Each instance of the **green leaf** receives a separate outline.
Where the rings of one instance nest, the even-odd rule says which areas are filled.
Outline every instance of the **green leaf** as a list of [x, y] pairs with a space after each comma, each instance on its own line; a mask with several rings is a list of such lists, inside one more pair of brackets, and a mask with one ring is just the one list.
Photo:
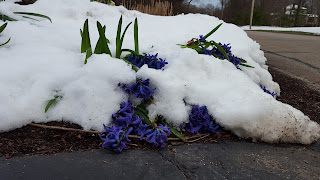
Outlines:
[[[85, 21], [82, 33], [81, 51], [81, 53], [85, 53], [86, 52], [88, 56], [90, 54], [91, 57], [92, 51], [91, 47], [90, 38], [88, 24], [88, 19], [85, 20], [87, 21]], [[90, 53], [91, 51], [91, 55]], [[89, 49], [91, 50], [88, 50]]]
[[120, 58], [122, 51], [122, 45], [124, 38], [125, 35], [127, 30], [132, 23], [131, 21], [126, 27], [122, 35], [121, 36], [122, 22], [122, 14], [119, 20], [117, 32], [116, 41], [116, 55], [115, 57], [119, 59], [120, 59]]
[[121, 34], [122, 20], [122, 14], [120, 18], [121, 19], [119, 19], [117, 32], [116, 41], [116, 58], [120, 58], [121, 53], [121, 49], [120, 38]]
[[255, 68], [255, 67], [242, 63], [239, 64], [242, 66], [243, 66], [251, 68]]
[[178, 131], [172, 126], [167, 123], [166, 123], [162, 121], [159, 122], [163, 125], [167, 125], [170, 129], [171, 133], [175, 135], [177, 137], [184, 141], [185, 141], [185, 137]]
[[229, 58], [224, 50], [220, 45], [213, 41], [210, 42], [215, 45], [219, 51], [223, 54], [226, 59], [229, 60]]
[[39, 20], [26, 16], [22, 16], [23, 18], [30, 19], [35, 21], [39, 21]]
[[17, 20], [8, 16], [1, 13], [0, 14], [0, 20], [5, 21], [17, 21]]
[[146, 114], [138, 108], [135, 108], [135, 113], [134, 114], [141, 116], [142, 116], [144, 122], [148, 124], [152, 124], [151, 120], [149, 119], [147, 114]]
[[120, 42], [121, 45], [120, 48], [121, 49], [125, 35], [127, 31], [127, 30], [132, 23], [131, 21], [126, 27], [121, 37]]
[[83, 37], [83, 33], [81, 29], [80, 28], [80, 33], [81, 37]]
[[108, 46], [107, 38], [105, 36], [105, 29], [106, 31], [105, 25], [103, 28], [101, 25], [99, 21], [97, 21], [97, 26], [99, 33], [99, 38], [94, 51], [95, 54], [100, 54], [104, 53], [109, 54], [112, 58], [111, 52]]
[[39, 17], [47, 19], [52, 23], [52, 20], [50, 19], [51, 18], [45, 15], [36, 13], [24, 12], [12, 12], [15, 14], [19, 14], [32, 16]]
[[220, 28], [220, 26], [224, 23], [222, 23], [217, 26], [202, 38], [206, 39], [207, 38]]
[[124, 61], [132, 66], [132, 69], [136, 71], [137, 72], [138, 72], [139, 68], [127, 60], [125, 59], [122, 60]]
[[139, 43], [138, 40], [139, 42], [138, 35], [138, 22], [137, 18], [135, 18], [134, 29], [134, 36], [135, 50], [136, 53], [139, 54]]
[[84, 63], [85, 64], [87, 64], [87, 59], [92, 55], [92, 51], [91, 48], [88, 48], [86, 51], [86, 57]]
[[57, 96], [53, 99], [49, 100], [49, 101], [46, 106], [45, 109], [45, 114], [51, 106], [56, 103], [58, 98], [60, 97], [58, 96]]
[[176, 44], [182, 48], [188, 48], [187, 45], [178, 44]]
[[6, 22], [5, 25], [4, 23], [1, 27], [0, 25], [0, 35], [5, 28], [6, 28], [7, 24]]
[[9, 38], [5, 43], [1, 44], [0, 43], [0, 47], [4, 45], [5, 45], [10, 42], [11, 38]]

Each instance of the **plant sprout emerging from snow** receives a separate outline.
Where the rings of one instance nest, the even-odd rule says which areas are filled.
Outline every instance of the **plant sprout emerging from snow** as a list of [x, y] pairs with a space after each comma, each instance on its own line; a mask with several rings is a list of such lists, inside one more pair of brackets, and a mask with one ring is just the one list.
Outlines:
[[189, 117], [190, 122], [186, 124], [186, 130], [192, 133], [196, 133], [199, 134], [200, 132], [203, 133], [212, 133], [216, 134], [224, 132], [223, 131], [221, 127], [213, 121], [213, 119], [208, 113], [207, 107], [206, 106], [202, 106], [200, 107], [197, 105], [196, 104], [193, 108]]
[[271, 91], [267, 90], [265, 86], [260, 85], [261, 89], [265, 92], [273, 96], [274, 97], [276, 95], [278, 94], [274, 92], [269, 92]]
[[[0, 25], [0, 35], [5, 28], [6, 28], [7, 24], [6, 22], [5, 25], [4, 23], [1, 27]], [[8, 43], [9, 43], [9, 42], [11, 38], [10, 38], [4, 43], [0, 44], [0, 46], [2, 46]]]

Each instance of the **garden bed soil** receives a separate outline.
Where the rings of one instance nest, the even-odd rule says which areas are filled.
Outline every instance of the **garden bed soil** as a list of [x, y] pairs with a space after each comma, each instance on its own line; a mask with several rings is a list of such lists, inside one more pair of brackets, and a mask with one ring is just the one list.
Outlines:
[[[49, 154], [61, 152], [69, 152], [82, 150], [84, 151], [88, 151], [101, 148], [102, 142], [97, 134], [73, 131], [69, 131], [41, 128], [28, 125], [8, 132], [0, 133], [0, 157], [10, 158], [16, 156], [21, 156], [39, 154]], [[315, 121], [320, 122], [320, 93], [307, 87], [304, 82], [293, 78], [286, 75], [277, 70], [270, 68], [269, 71], [273, 75], [274, 81], [278, 82], [281, 88], [281, 96], [277, 98], [280, 101], [289, 104], [298, 109]], [[210, 143], [215, 142], [229, 138], [238, 139], [235, 135], [227, 134], [225, 135], [211, 135], [204, 138], [195, 138], [194, 142]], [[154, 149], [156, 148], [152, 145], [134, 138], [132, 140], [128, 145], [129, 149]], [[53, 122], [45, 123], [45, 125], [82, 129], [79, 125], [69, 123], [62, 121], [58, 122]], [[169, 147], [176, 145], [187, 144], [181, 141], [171, 141], [168, 144]], [[186, 136], [193, 136], [190, 134], [183, 134]]]

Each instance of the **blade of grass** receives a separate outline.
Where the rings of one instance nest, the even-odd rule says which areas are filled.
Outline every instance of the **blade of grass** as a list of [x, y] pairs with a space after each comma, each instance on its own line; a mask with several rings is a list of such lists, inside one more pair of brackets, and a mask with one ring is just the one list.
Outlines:
[[138, 35], [138, 22], [137, 18], [135, 18], [134, 29], [134, 36], [135, 50], [136, 53], [139, 54], [139, 43], [138, 40], [139, 42]]
[[51, 18], [45, 15], [36, 13], [24, 12], [13, 12], [14, 14], [27, 15], [32, 16], [39, 17], [47, 19], [52, 23], [52, 22]]
[[211, 31], [202, 38], [206, 39], [207, 38], [220, 28], [220, 26], [224, 23], [222, 23], [217, 26]]

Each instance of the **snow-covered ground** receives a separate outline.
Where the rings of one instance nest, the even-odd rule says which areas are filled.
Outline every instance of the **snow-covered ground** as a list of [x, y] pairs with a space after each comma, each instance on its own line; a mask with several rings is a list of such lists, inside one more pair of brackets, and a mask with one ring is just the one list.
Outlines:
[[[225, 60], [220, 60], [212, 56], [200, 55], [192, 49], [183, 49], [175, 44], [185, 44], [192, 38], [205, 34], [222, 22], [217, 18], [205, 15], [193, 14], [168, 17], [153, 16], [133, 11], [129, 11], [123, 7], [114, 7], [86, 0], [38, 0], [35, 4], [24, 6], [14, 4], [12, 0], [0, 1], [0, 12], [21, 20], [14, 22], [9, 22], [7, 27], [0, 36], [0, 43], [11, 37], [11, 42], [0, 48], [1, 65], [0, 70], [0, 131], [6, 131], [23, 126], [31, 122], [45, 122], [55, 120], [64, 120], [79, 124], [85, 129], [103, 130], [102, 124], [111, 124], [111, 114], [117, 112], [122, 101], [127, 101], [128, 97], [122, 89], [118, 87], [118, 83], [133, 83], [137, 77], [145, 79], [149, 78], [152, 87], [157, 89], [153, 97], [156, 105], [152, 104], [148, 107], [151, 120], [160, 114], [171, 123], [177, 125], [187, 121], [191, 108], [190, 104], [207, 105], [209, 112], [221, 126], [231, 130], [236, 134], [243, 137], [270, 142], [296, 142], [308, 144], [319, 138], [320, 126], [302, 113], [289, 105], [281, 103], [270, 95], [262, 91], [259, 84], [276, 93], [280, 94], [279, 85], [273, 81], [265, 63], [266, 59], [258, 44], [249, 38], [242, 29], [232, 24], [224, 23], [218, 31], [207, 39], [223, 43], [231, 43], [233, 54], [245, 59], [253, 68], [241, 67], [242, 71], [235, 68], [233, 64]], [[123, 14], [124, 26], [138, 16], [140, 51], [153, 54], [158, 53], [160, 58], [165, 58], [168, 63], [163, 70], [150, 69], [145, 65], [136, 73], [130, 66], [121, 60], [113, 58], [106, 54], [90, 56], [88, 63], [84, 65], [85, 54], [80, 54], [80, 45], [81, 39], [79, 29], [82, 29], [84, 21], [88, 18], [92, 45], [94, 47], [98, 37], [96, 25], [97, 20], [106, 25], [106, 35], [110, 42], [109, 47], [115, 55], [115, 40], [119, 16]], [[47, 15], [52, 19], [53, 23], [41, 18], [39, 22], [22, 18], [13, 14], [14, 11], [23, 11], [39, 13]], [[133, 29], [131, 25], [125, 38], [123, 48], [134, 49], [133, 36]], [[62, 99], [45, 114], [44, 110], [45, 106], [55, 95], [63, 95]]]
[[[252, 30], [263, 30], [280, 31], [291, 31], [304, 32], [311, 33], [315, 34], [320, 35], [320, 27], [292, 27], [288, 28], [282, 27], [266, 26], [252, 26]], [[242, 29], [245, 30], [250, 30], [250, 26], [242, 26]]]

